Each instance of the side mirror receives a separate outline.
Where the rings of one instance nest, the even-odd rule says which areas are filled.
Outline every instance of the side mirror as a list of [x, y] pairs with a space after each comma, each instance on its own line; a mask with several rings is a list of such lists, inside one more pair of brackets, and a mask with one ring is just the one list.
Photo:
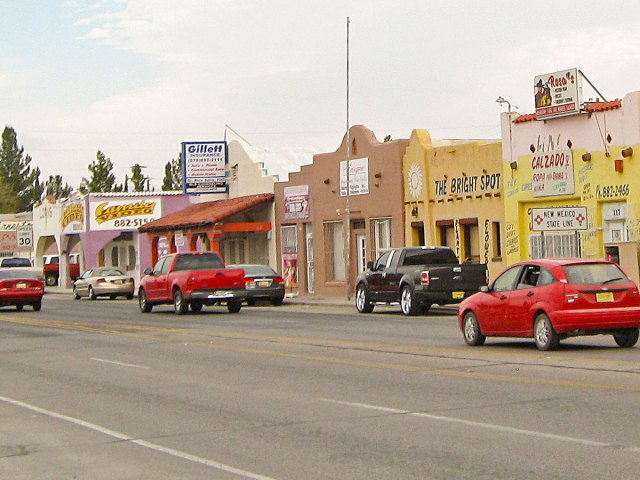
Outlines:
[[374, 262], [372, 261], [368, 261], [366, 265], [368, 270], [373, 270], [374, 264]]
[[142, 272], [146, 275], [151, 275], [153, 274], [153, 270], [151, 268], [147, 268]]
[[480, 293], [481, 292], [484, 293], [488, 293], [490, 292], [490, 288], [488, 286], [484, 285], [479, 288]]

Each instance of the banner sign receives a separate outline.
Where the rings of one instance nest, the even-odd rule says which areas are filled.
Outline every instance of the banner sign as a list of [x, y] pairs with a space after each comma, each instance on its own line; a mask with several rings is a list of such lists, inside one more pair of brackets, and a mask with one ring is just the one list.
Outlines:
[[63, 205], [61, 215], [61, 233], [67, 234], [85, 232], [85, 221], [84, 202], [74, 202]]
[[161, 218], [161, 202], [160, 198], [155, 198], [135, 199], [131, 198], [129, 199], [100, 201], [100, 200], [90, 202], [90, 216], [91, 230], [97, 231], [114, 230], [136, 230], [140, 227], [153, 220]]
[[[369, 192], [368, 165], [368, 158], [362, 158], [345, 161], [340, 161], [340, 196], [368, 194]], [[349, 165], [349, 174], [347, 179], [347, 162]]]
[[587, 211], [587, 207], [550, 207], [548, 208], [532, 208], [532, 229], [534, 232], [555, 231], [567, 231], [588, 230]]
[[208, 141], [206, 142], [182, 142], [182, 164], [183, 192], [187, 194], [228, 193], [227, 176], [228, 153], [226, 141]]
[[559, 71], [534, 77], [534, 94], [536, 113], [537, 119], [556, 117], [580, 113], [582, 98], [582, 80], [580, 72], [577, 68], [567, 70]]
[[297, 186], [284, 187], [284, 220], [305, 219], [309, 218], [309, 185], [297, 185]]
[[533, 197], [539, 197], [565, 195], [575, 194], [574, 171], [572, 156], [572, 150], [566, 150], [557, 150], [549, 152], [542, 152], [538, 154], [534, 154], [531, 161], [532, 173], [532, 193]]

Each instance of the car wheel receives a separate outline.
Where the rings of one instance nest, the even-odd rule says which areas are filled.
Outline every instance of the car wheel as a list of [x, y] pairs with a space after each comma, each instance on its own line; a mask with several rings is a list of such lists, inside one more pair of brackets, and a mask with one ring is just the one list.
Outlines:
[[370, 300], [366, 286], [364, 284], [360, 284], [357, 286], [355, 300], [356, 307], [359, 313], [371, 313], [374, 308], [374, 304]]
[[113, 295], [113, 294], [109, 296], [110, 300], [115, 300], [117, 297], [117, 295]]
[[144, 289], [140, 289], [138, 294], [139, 306], [140, 309], [142, 313], [147, 313], [151, 312], [152, 308], [151, 304], [148, 300], [146, 296], [146, 293]]
[[472, 312], [467, 312], [464, 317], [463, 322], [463, 333], [464, 339], [467, 344], [471, 346], [480, 346], [484, 344], [486, 339], [486, 336], [482, 334], [476, 315]]
[[52, 275], [47, 275], [45, 279], [45, 282], [47, 286], [56, 286], [58, 282], [58, 278], [56, 276]]
[[190, 302], [190, 307], [193, 312], [200, 312], [203, 308], [203, 303], [200, 301], [194, 301]]
[[19, 311], [23, 311], [24, 307], [25, 306], [21, 304], [17, 304], [16, 306], [16, 310]]
[[421, 313], [427, 313], [430, 309], [432, 305], [431, 303], [426, 303], [421, 305], [420, 310]]
[[89, 285], [88, 291], [88, 295], [90, 300], [96, 300], [97, 298], [97, 297], [92, 287], [90, 286]]
[[80, 298], [80, 296], [76, 289], [75, 285], [73, 288], [73, 296], [74, 300], [79, 300]]
[[39, 311], [41, 310], [42, 302], [41, 300], [34, 302], [32, 305], [34, 311]]
[[283, 302], [284, 297], [280, 296], [276, 297], [272, 297], [271, 301], [274, 306], [281, 306]]
[[228, 302], [227, 305], [228, 311], [232, 313], [238, 313], [241, 309], [242, 303], [238, 301], [234, 301], [232, 302]]
[[401, 291], [401, 299], [400, 301], [402, 313], [406, 316], [414, 316], [418, 314], [420, 307], [416, 301], [414, 293], [412, 289], [409, 285], [404, 285]]
[[554, 350], [558, 347], [560, 340], [560, 336], [556, 333], [550, 320], [546, 314], [542, 313], [535, 318], [534, 328], [535, 344], [538, 349], [544, 351]]
[[183, 295], [180, 289], [176, 289], [173, 296], [174, 302], [174, 310], [176, 314], [181, 315], [187, 313], [188, 308], [188, 304], [185, 300]]
[[247, 305], [250, 306], [255, 306], [257, 302], [257, 300], [255, 299], [248, 299], [247, 301]]
[[638, 341], [640, 332], [638, 328], [630, 328], [628, 329], [620, 330], [613, 334], [614, 339], [618, 346], [625, 348], [629, 348], [634, 346]]

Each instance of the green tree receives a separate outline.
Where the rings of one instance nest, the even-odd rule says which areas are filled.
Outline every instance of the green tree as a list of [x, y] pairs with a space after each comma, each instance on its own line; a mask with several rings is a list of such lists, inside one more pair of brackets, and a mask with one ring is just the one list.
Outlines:
[[[134, 192], [141, 192], [149, 190], [149, 184], [150, 178], [144, 175], [142, 169], [146, 167], [136, 164], [131, 167], [132, 174], [130, 179], [132, 183]], [[144, 188], [146, 184], [146, 189]]]
[[17, 199], [4, 179], [0, 177], [0, 213], [17, 213]]
[[181, 152], [177, 158], [170, 161], [165, 165], [165, 175], [163, 180], [162, 189], [164, 191], [182, 190], [182, 179]]
[[40, 200], [44, 191], [44, 185], [39, 181], [40, 169], [36, 168], [32, 169], [30, 166], [32, 159], [29, 155], [24, 156], [24, 147], [19, 147], [15, 130], [11, 126], [6, 126], [2, 134], [2, 142], [0, 146], [0, 176], [4, 181], [7, 192], [16, 199], [15, 208], [15, 212], [30, 211], [34, 203]]
[[56, 175], [54, 176], [50, 175], [48, 179], [45, 183], [45, 196], [53, 196], [56, 198], [64, 198], [69, 196], [73, 192], [73, 188], [67, 184], [63, 184], [63, 180], [61, 175]]
[[122, 191], [124, 187], [115, 183], [116, 178], [113, 172], [113, 164], [109, 158], [101, 151], [97, 151], [96, 158], [88, 167], [90, 174], [90, 179], [84, 178], [79, 189], [82, 194], [91, 193], [101, 193], [118, 191]]

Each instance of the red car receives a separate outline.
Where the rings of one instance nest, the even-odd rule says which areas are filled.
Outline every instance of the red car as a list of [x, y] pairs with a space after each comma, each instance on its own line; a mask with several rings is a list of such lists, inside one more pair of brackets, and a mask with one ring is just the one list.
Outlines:
[[15, 306], [18, 311], [22, 311], [25, 305], [31, 305], [35, 311], [40, 311], [42, 299], [44, 292], [44, 286], [40, 272], [33, 269], [23, 268], [14, 268], [0, 269], [0, 306]]
[[458, 320], [465, 342], [472, 346], [484, 344], [486, 336], [511, 337], [533, 337], [539, 350], [551, 350], [556, 348], [561, 340], [572, 336], [606, 334], [612, 335], [618, 346], [626, 348], [632, 347], [638, 342], [640, 322], [640, 296], [637, 285], [614, 263], [602, 260], [572, 259], [539, 259], [516, 263], [502, 272], [490, 286], [481, 288], [479, 292], [467, 298], [459, 305]]

